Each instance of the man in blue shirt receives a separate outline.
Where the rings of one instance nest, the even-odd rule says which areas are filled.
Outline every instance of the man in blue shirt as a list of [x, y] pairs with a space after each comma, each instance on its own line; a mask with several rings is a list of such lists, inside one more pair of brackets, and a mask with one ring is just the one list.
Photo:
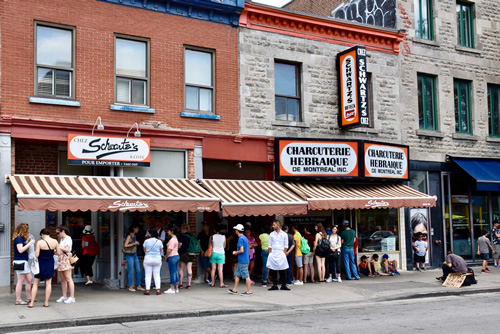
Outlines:
[[232, 228], [235, 230], [238, 239], [237, 250], [231, 254], [238, 256], [238, 264], [235, 273], [235, 283], [233, 289], [227, 289], [228, 293], [233, 294], [238, 294], [237, 290], [240, 279], [245, 279], [247, 288], [247, 292], [241, 293], [242, 296], [252, 296], [251, 287], [251, 283], [250, 276], [248, 271], [249, 255], [249, 246], [248, 239], [244, 235], [244, 228], [242, 224], [238, 224]]

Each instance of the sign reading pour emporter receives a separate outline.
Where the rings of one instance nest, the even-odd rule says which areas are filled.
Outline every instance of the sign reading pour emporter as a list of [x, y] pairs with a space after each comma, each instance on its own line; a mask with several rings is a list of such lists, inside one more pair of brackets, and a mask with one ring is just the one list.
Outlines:
[[364, 142], [364, 155], [365, 177], [382, 178], [387, 178], [408, 179], [408, 163], [409, 159], [408, 154], [408, 147], [404, 146], [398, 146], [370, 143]]
[[331, 177], [346, 176], [358, 176], [358, 142], [340, 141], [311, 141], [289, 140], [279, 140], [278, 146], [279, 158], [279, 176], [293, 177], [304, 176]]
[[103, 137], [69, 134], [68, 139], [68, 164], [73, 165], [104, 166], [141, 167], [150, 167], [150, 140], [141, 138], [117, 137]]

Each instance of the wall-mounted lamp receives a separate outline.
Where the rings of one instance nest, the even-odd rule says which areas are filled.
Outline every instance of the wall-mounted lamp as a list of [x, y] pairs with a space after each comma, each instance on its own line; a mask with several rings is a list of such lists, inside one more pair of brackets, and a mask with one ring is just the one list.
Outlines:
[[128, 131], [127, 133], [127, 137], [128, 137], [130, 132], [133, 128], [135, 125], [137, 129], [134, 133], [134, 137], [141, 137], [141, 134], [138, 123], [136, 123], [138, 122], [134, 123]]
[[104, 127], [101, 120], [101, 119], [100, 115], [96, 120], [92, 130], [92, 136], [94, 135], [94, 131], [97, 125], [97, 129], [102, 131], [103, 129], [104, 131]]
[[235, 164], [235, 167], [240, 168], [241, 170], [242, 166], [242, 164], [243, 163], [239, 162]]

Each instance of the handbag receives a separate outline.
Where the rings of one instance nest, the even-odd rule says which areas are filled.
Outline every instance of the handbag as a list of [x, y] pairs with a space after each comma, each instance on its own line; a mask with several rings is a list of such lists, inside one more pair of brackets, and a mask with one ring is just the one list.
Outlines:
[[34, 257], [31, 264], [31, 270], [34, 275], [38, 275], [40, 272], [39, 263], [38, 258]]
[[53, 256], [54, 260], [54, 270], [57, 270], [59, 266], [60, 260], [59, 261], [59, 256], [54, 254]]
[[209, 258], [211, 257], [213, 252], [213, 248], [212, 245], [210, 245], [205, 253], [205, 256]]
[[25, 261], [19, 262], [14, 261], [13, 264], [13, 270], [16, 271], [25, 271], [25, 263], [26, 263]]
[[71, 264], [72, 264], [76, 263], [79, 259], [77, 255], [75, 254], [69, 258], [70, 265]]
[[137, 253], [137, 245], [133, 245], [135, 246], [125, 247], [123, 247], [122, 252], [129, 255], [133, 255]]

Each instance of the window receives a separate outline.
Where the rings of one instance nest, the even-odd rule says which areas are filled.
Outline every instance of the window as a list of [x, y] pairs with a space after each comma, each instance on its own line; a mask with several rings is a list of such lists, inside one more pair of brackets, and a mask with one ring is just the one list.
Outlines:
[[436, 77], [434, 76], [418, 73], [418, 101], [419, 123], [419, 128], [425, 130], [438, 130], [437, 118], [436, 97]]
[[433, 32], [433, 19], [432, 4], [432, 0], [415, 0], [415, 33], [416, 37], [421, 39], [432, 40], [434, 39]]
[[461, 46], [470, 48], [474, 48], [474, 42], [473, 33], [474, 35], [473, 26], [473, 4], [463, 3], [457, 2], [456, 6], [457, 20], [457, 35], [458, 39], [457, 43]]
[[195, 49], [185, 48], [185, 109], [201, 113], [214, 113], [214, 77], [213, 73], [214, 63], [214, 56], [213, 52]]
[[63, 98], [74, 98], [74, 63], [73, 40], [74, 30], [70, 28], [62, 28], [58, 26], [53, 26], [36, 24], [36, 83], [35, 94], [39, 96], [43, 96]]
[[128, 39], [120, 37], [115, 37], [115, 101], [118, 103], [136, 105], [148, 105], [149, 72], [148, 59], [148, 42], [144, 40], [132, 39]]
[[398, 214], [397, 209], [379, 209], [375, 210], [356, 210], [357, 223], [358, 251], [361, 252], [376, 252], [399, 251], [399, 240], [398, 236], [399, 232], [398, 225]]
[[301, 121], [300, 116], [300, 97], [299, 72], [300, 70], [299, 65], [293, 64], [275, 62], [275, 96], [276, 120]]
[[460, 80], [454, 80], [454, 93], [455, 115], [455, 129], [457, 133], [472, 134], [471, 113], [471, 85], [470, 81]]
[[500, 137], [500, 85], [492, 85], [488, 84], [488, 109], [489, 131], [490, 136]]

